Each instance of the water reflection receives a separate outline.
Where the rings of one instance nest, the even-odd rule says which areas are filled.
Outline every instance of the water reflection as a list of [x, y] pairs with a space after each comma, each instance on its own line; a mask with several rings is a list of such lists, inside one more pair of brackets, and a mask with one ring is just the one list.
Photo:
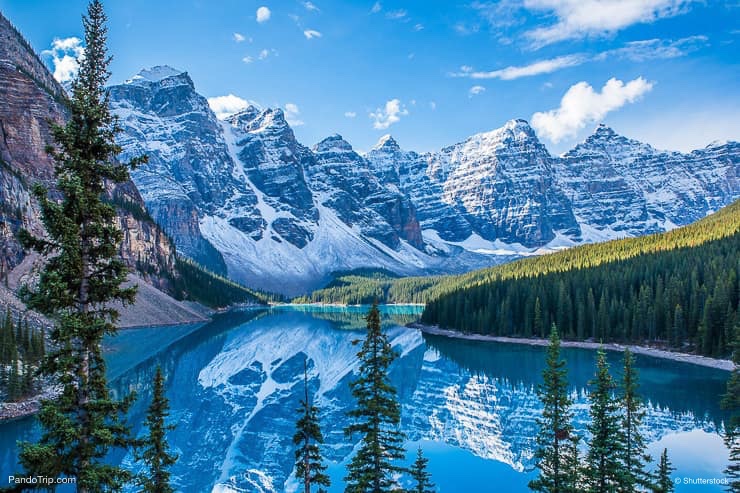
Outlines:
[[[177, 429], [167, 437], [181, 459], [172, 471], [176, 487], [183, 491], [291, 491], [296, 485], [292, 478], [292, 437], [296, 408], [302, 393], [303, 358], [309, 359], [311, 392], [320, 406], [335, 492], [342, 491], [343, 465], [353, 450], [342, 432], [347, 423], [345, 412], [353, 403], [348, 384], [356, 367], [354, 341], [362, 336], [366, 307], [284, 307], [277, 309], [247, 310], [222, 314], [206, 325], [177, 329], [147, 328], [128, 331], [109, 343], [107, 357], [114, 390], [118, 395], [136, 390], [139, 400], [130, 413], [136, 431], [149, 401], [154, 370], [159, 364], [167, 376], [167, 391]], [[399, 327], [418, 316], [419, 307], [385, 307], [383, 321], [399, 357], [390, 374], [398, 389], [403, 411], [402, 425], [413, 448], [418, 442], [427, 450], [433, 475], [441, 491], [456, 492], [463, 483], [478, 491], [489, 491], [490, 477], [496, 477], [498, 491], [524, 491], [531, 476], [533, 439], [540, 405], [534, 393], [544, 364], [544, 347], [454, 340]], [[727, 454], [716, 431], [725, 417], [717, 404], [727, 375], [721, 371], [637, 355], [636, 362], [641, 375], [642, 393], [650, 405], [645, 427], [653, 448], [669, 446], [674, 463], [690, 474], [720, 475]], [[583, 431], [587, 419], [586, 386], [594, 371], [594, 351], [564, 348], [576, 410], [576, 427]], [[32, 419], [1, 425], [2, 473], [14, 470], [14, 439], [33, 435]], [[110, 460], [136, 469], [130, 455], [118, 455]], [[621, 354], [608, 353], [616, 376], [621, 365]], [[694, 443], [711, 448], [715, 460], [707, 461]], [[172, 335], [170, 344], [162, 343], [161, 334]]]

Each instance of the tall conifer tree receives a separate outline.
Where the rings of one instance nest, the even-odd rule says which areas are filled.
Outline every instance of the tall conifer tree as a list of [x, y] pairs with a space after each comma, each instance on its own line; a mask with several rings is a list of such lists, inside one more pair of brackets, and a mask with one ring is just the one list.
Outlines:
[[169, 402], [165, 394], [164, 382], [165, 382], [161, 367], [157, 367], [154, 380], [152, 401], [149, 406], [144, 424], [148, 430], [147, 435], [137, 443], [139, 449], [135, 455], [137, 459], [143, 461], [148, 469], [148, 474], [142, 474], [136, 479], [146, 493], [173, 493], [174, 489], [170, 486], [170, 475], [169, 468], [177, 461], [177, 456], [169, 452], [166, 436], [166, 432], [174, 429], [174, 425], [166, 425], [166, 419], [169, 415]]
[[381, 329], [380, 315], [377, 304], [374, 304], [366, 317], [367, 325], [367, 335], [357, 356], [360, 361], [359, 378], [351, 383], [352, 394], [357, 401], [357, 407], [347, 413], [354, 422], [344, 429], [347, 436], [361, 434], [361, 442], [358, 450], [348, 466], [346, 493], [383, 493], [397, 490], [393, 475], [404, 470], [393, 464], [394, 460], [404, 459], [403, 443], [406, 436], [399, 430], [400, 420], [400, 406], [397, 400], [396, 391], [388, 377], [389, 368], [396, 356], [385, 333]]
[[553, 323], [550, 334], [550, 343], [547, 353], [546, 367], [543, 373], [543, 383], [537, 386], [537, 394], [543, 405], [542, 417], [537, 420], [540, 431], [536, 438], [537, 448], [535, 452], [535, 461], [540, 472], [538, 477], [530, 482], [529, 486], [532, 490], [548, 493], [560, 493], [571, 491], [577, 476], [577, 449], [572, 442], [576, 439], [573, 434], [571, 406], [572, 402], [568, 394], [567, 370], [565, 368], [565, 362], [560, 355], [560, 340], [557, 328]]
[[640, 428], [645, 415], [645, 410], [638, 392], [639, 385], [637, 372], [634, 367], [634, 357], [628, 349], [624, 352], [624, 364], [622, 384], [622, 394], [621, 398], [623, 414], [622, 418], [623, 456], [623, 476], [620, 486], [620, 491], [627, 493], [647, 489], [651, 484], [649, 474], [645, 471], [646, 464], [652, 460], [646, 453], [645, 441]]
[[589, 383], [592, 387], [589, 397], [591, 423], [587, 426], [591, 436], [584, 472], [585, 491], [592, 493], [612, 493], [618, 490], [624, 478], [621, 460], [623, 456], [623, 443], [619, 400], [613, 394], [616, 386], [609, 372], [609, 368], [604, 350], [600, 349], [597, 354], [597, 367], [595, 378]]
[[34, 189], [48, 237], [39, 239], [26, 232], [21, 233], [24, 244], [50, 257], [41, 275], [37, 290], [28, 296], [29, 305], [46, 313], [57, 321], [50, 335], [55, 348], [45, 359], [42, 369], [45, 374], [56, 377], [63, 390], [57, 399], [43, 402], [39, 418], [43, 432], [38, 444], [24, 444], [19, 459], [29, 474], [53, 477], [64, 475], [76, 477], [78, 492], [104, 491], [118, 488], [130, 476], [126, 471], [103, 460], [112, 448], [130, 446], [129, 431], [122, 418], [131, 400], [118, 401], [110, 397], [100, 343], [104, 335], [115, 333], [118, 313], [110, 305], [114, 302], [132, 303], [135, 296], [135, 288], [121, 288], [128, 270], [116, 254], [123, 235], [115, 223], [115, 209], [103, 200], [107, 185], [127, 181], [129, 167], [144, 160], [140, 158], [124, 165], [114, 160], [121, 150], [114, 140], [119, 128], [109, 110], [109, 100], [105, 85], [109, 77], [108, 65], [106, 16], [99, 0], [92, 0], [83, 19], [86, 47], [68, 104], [70, 117], [66, 125], [51, 128], [56, 145], [48, 149], [56, 164], [57, 191], [51, 199], [43, 186], [37, 184]]
[[296, 478], [304, 483], [304, 493], [310, 493], [313, 485], [319, 485], [318, 493], [326, 492], [321, 486], [331, 486], [330, 478], [325, 472], [327, 467], [323, 462], [319, 447], [324, 442], [318, 418], [319, 412], [317, 407], [311, 404], [309, 397], [308, 384], [308, 374], [306, 362], [304, 360], [304, 398], [301, 402], [298, 411], [300, 417], [296, 424], [296, 432], [293, 438], [293, 442], [298, 447], [295, 452], [296, 464]]

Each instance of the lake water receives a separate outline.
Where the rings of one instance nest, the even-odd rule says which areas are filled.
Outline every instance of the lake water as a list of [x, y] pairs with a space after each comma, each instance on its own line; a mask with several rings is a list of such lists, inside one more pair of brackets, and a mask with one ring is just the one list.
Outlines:
[[[292, 437], [299, 399], [303, 393], [303, 364], [308, 360], [310, 392], [320, 408], [333, 493], [343, 491], [342, 478], [355, 444], [344, 437], [343, 429], [348, 423], [345, 413], [354, 403], [348, 387], [357, 366], [355, 340], [363, 338], [366, 307], [282, 307], [221, 314], [208, 324], [162, 328], [130, 329], [105, 343], [112, 387], [117, 394], [135, 390], [140, 399], [131, 412], [132, 425], [140, 423], [150, 397], [154, 370], [159, 364], [165, 371], [172, 423], [178, 426], [167, 438], [180, 457], [172, 472], [176, 489], [188, 492], [228, 491], [263, 492], [294, 492]], [[400, 355], [390, 373], [402, 404], [402, 427], [408, 438], [409, 462], [419, 445], [423, 448], [439, 492], [524, 492], [534, 474], [532, 456], [540, 405], [534, 391], [541, 378], [545, 348], [513, 344], [472, 342], [425, 335], [402, 326], [415, 319], [420, 307], [383, 307], [384, 323], [392, 343]], [[718, 431], [726, 417], [718, 406], [728, 373], [718, 370], [637, 355], [636, 360], [648, 412], [644, 426], [653, 458], [666, 446], [676, 470], [677, 492], [722, 491], [722, 487], [684, 484], [684, 478], [722, 478], [728, 455]], [[595, 351], [564, 348], [575, 405], [576, 427], [582, 433], [588, 418], [587, 383], [594, 373]], [[16, 440], [31, 440], [39, 433], [33, 417], [0, 425], [0, 486], [7, 484], [7, 476], [17, 470]], [[130, 455], [113, 455], [110, 460], [135, 469]], [[621, 367], [621, 354], [608, 353], [615, 377]]]

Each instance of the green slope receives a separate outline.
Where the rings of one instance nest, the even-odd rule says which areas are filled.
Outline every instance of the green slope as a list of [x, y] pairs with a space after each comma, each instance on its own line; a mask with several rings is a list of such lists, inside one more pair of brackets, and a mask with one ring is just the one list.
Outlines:
[[443, 280], [427, 293], [427, 306], [422, 317], [423, 322], [469, 332], [513, 336], [544, 336], [551, 323], [556, 323], [566, 338], [643, 343], [648, 342], [714, 356], [726, 356], [738, 324], [738, 278], [740, 274], [740, 201], [694, 224], [665, 233], [578, 247], [551, 255], [528, 259]]
[[670, 232], [580, 246], [548, 255], [532, 257], [509, 263], [460, 275], [446, 276], [396, 278], [391, 275], [369, 275], [361, 271], [338, 273], [329, 285], [308, 295], [296, 299], [297, 302], [336, 303], [357, 304], [372, 302], [374, 298], [386, 303], [424, 303], [450, 292], [498, 279], [516, 278], [597, 266], [606, 263], [630, 258], [643, 254], [696, 246], [706, 242], [730, 236], [740, 231], [740, 200], [697, 222]]

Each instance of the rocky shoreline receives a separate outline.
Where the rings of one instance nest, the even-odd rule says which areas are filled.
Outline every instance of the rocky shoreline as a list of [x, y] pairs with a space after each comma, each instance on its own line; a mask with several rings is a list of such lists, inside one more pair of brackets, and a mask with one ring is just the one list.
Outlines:
[[[726, 371], [733, 371], [736, 365], [731, 361], [684, 353], [675, 352], [649, 347], [633, 345], [625, 345], [613, 343], [604, 344], [585, 341], [561, 341], [561, 346], [574, 348], [595, 349], [602, 348], [606, 350], [623, 352], [627, 348], [634, 354], [638, 354], [708, 367]], [[479, 334], [468, 334], [446, 329], [442, 329], [437, 326], [429, 326], [417, 323], [412, 323], [407, 326], [416, 329], [424, 333], [452, 338], [479, 341], [523, 344], [539, 346], [546, 346], [550, 343], [548, 339], [534, 338], [520, 338], [497, 336], [491, 336]]]
[[40, 409], [42, 400], [56, 398], [61, 392], [61, 388], [57, 387], [47, 386], [39, 393], [17, 402], [0, 402], [0, 423], [13, 420], [18, 419], [38, 413]]

